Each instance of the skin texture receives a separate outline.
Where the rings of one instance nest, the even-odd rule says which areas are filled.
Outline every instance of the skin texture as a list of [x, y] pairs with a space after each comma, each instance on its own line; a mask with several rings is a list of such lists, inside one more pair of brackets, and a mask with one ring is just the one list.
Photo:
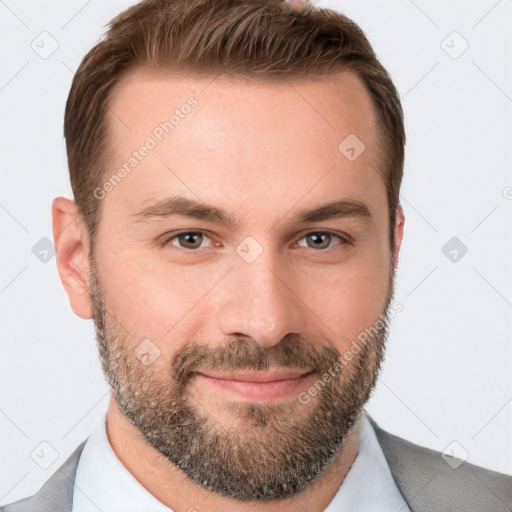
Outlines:
[[[383, 355], [387, 325], [336, 373], [336, 377], [305, 404], [298, 402], [299, 393], [307, 392], [339, 355], [345, 353], [359, 334], [384, 317], [393, 294], [393, 280], [405, 222], [401, 208], [396, 215], [394, 244], [390, 248], [386, 189], [379, 172], [376, 115], [363, 84], [349, 71], [318, 81], [290, 80], [277, 84], [234, 81], [221, 76], [214, 80], [164, 77], [143, 69], [130, 73], [113, 91], [108, 124], [111, 160], [106, 179], [116, 173], [162, 121], [193, 96], [198, 103], [100, 202], [100, 219], [91, 260], [88, 234], [71, 199], [55, 198], [52, 208], [58, 270], [75, 315], [94, 320], [104, 372], [113, 390], [108, 416], [108, 437], [117, 456], [150, 493], [177, 512], [190, 510], [298, 510], [322, 511], [334, 497], [357, 453], [357, 437], [352, 426], [373, 388]], [[309, 448], [332, 442], [333, 453], [322, 468], [309, 468], [310, 484], [296, 487], [297, 494], [278, 496], [250, 486], [231, 497], [219, 491], [236, 473], [222, 483], [199, 485], [166, 456], [170, 411], [185, 411], [184, 404], [205, 426], [202, 439], [211, 448], [244, 447], [232, 468], [271, 482], [286, 472], [285, 457], [306, 446], [307, 435], [287, 442], [293, 432], [312, 433], [326, 426], [330, 436], [310, 440]], [[193, 373], [210, 368], [242, 373], [257, 362], [264, 367], [314, 369], [294, 389], [276, 398], [250, 398]], [[133, 214], [150, 203], [179, 195], [223, 208], [237, 220], [233, 226], [179, 216], [134, 222]], [[348, 217], [296, 224], [291, 221], [298, 211], [341, 199], [366, 203], [372, 218]], [[366, 148], [356, 160], [350, 162], [337, 147], [350, 134], [356, 134]], [[133, 353], [144, 339], [159, 350], [157, 359], [145, 366]], [[251, 236], [250, 252], [263, 251], [249, 264], [236, 250]], [[200, 231], [204, 236], [174, 238], [164, 245], [174, 230]], [[328, 230], [334, 237], [318, 238]], [[352, 242], [343, 245], [337, 235]], [[333, 411], [341, 414], [333, 423]]]

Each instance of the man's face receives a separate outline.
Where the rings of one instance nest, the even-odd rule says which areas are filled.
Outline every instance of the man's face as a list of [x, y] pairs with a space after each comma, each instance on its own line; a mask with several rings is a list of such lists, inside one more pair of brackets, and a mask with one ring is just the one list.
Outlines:
[[[137, 162], [100, 200], [100, 218], [95, 241], [90, 290], [102, 366], [120, 408], [151, 444], [204, 488], [242, 500], [271, 499], [294, 495], [322, 474], [342, 448], [348, 432], [371, 393], [380, 368], [387, 331], [387, 314], [393, 293], [392, 264], [385, 185], [376, 170], [380, 167], [375, 114], [365, 88], [353, 74], [345, 72], [319, 83], [296, 80], [271, 85], [225, 80], [171, 79], [137, 71], [114, 89], [108, 121], [111, 162], [105, 182], [138, 152]], [[344, 213], [302, 220], [305, 212], [339, 200], [358, 204], [340, 208]], [[181, 214], [169, 215], [167, 200], [178, 197], [199, 203], [194, 215], [186, 215], [181, 201]], [[352, 151], [339, 151], [340, 142], [354, 133], [366, 149], [354, 160]], [[219, 214], [198, 215], [208, 205], [224, 211], [233, 223], [220, 222]], [[180, 112], [167, 134], [161, 126], [177, 108]], [[359, 335], [374, 325], [379, 331], [362, 344]], [[192, 96], [197, 103], [191, 108], [182, 108]], [[357, 341], [352, 357], [343, 357]], [[150, 151], [138, 151], [144, 143]]]

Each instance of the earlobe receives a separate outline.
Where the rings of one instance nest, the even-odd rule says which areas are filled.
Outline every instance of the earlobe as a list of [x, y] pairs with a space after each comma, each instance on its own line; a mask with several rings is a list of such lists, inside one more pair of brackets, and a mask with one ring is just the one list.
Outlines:
[[52, 214], [53, 236], [56, 249], [56, 259], [59, 276], [70, 301], [71, 308], [76, 315], [84, 319], [92, 319], [92, 307], [89, 294], [89, 239], [87, 231], [75, 202], [63, 197], [58, 197], [53, 200], [52, 207]]

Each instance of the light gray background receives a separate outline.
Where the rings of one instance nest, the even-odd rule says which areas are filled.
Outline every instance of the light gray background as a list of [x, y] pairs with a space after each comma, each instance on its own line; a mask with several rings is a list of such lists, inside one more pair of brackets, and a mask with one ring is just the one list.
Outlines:
[[[405, 237], [402, 248], [395, 297], [404, 307], [393, 321], [384, 369], [375, 394], [366, 408], [383, 428], [417, 443], [441, 451], [446, 449], [477, 464], [512, 475], [512, 177], [511, 170], [512, 94], [511, 0], [428, 2], [424, 0], [370, 1], [316, 2], [340, 10], [360, 24], [393, 78], [402, 97], [407, 133], [405, 176], [401, 199], [406, 215]], [[3, 51], [0, 60], [1, 168], [0, 212], [2, 240], [0, 286], [1, 329], [0, 390], [0, 503], [4, 504], [35, 492], [85, 437], [107, 405], [108, 393], [97, 359], [92, 321], [82, 321], [72, 313], [50, 253], [44, 264], [44, 245], [33, 248], [44, 237], [51, 238], [51, 200], [60, 194], [71, 197], [62, 131], [64, 107], [74, 71], [110, 19], [132, 2], [88, 0], [31, 2], [0, 0], [0, 34]], [[468, 253], [454, 263], [441, 250], [455, 236], [468, 248]], [[30, 457], [34, 449], [50, 463], [52, 450], [40, 442], [50, 443], [59, 457], [45, 470]], [[41, 53], [52, 49], [53, 39], [59, 44], [55, 52], [43, 59], [31, 46]], [[459, 57], [466, 40], [469, 47]]]

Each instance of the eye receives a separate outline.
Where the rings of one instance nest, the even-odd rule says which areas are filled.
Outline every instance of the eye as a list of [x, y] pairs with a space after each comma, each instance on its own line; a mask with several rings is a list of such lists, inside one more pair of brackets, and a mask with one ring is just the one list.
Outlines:
[[[202, 248], [201, 243], [205, 240], [210, 240], [203, 232], [199, 231], [183, 231], [173, 233], [164, 243], [164, 245], [170, 244], [181, 249], [188, 249], [192, 250]], [[177, 241], [178, 245], [172, 242]]]
[[[302, 237], [300, 240], [306, 239], [306, 247], [317, 249], [329, 249], [334, 248], [330, 243], [335, 239], [339, 240], [339, 245], [350, 245], [350, 242], [346, 239], [342, 237], [329, 232], [317, 231], [319, 232], [311, 232]], [[297, 244], [301, 247], [305, 247], [299, 243], [299, 244]]]
[[[182, 231], [172, 233], [163, 243], [164, 246], [170, 244], [179, 249], [190, 250], [196, 250], [219, 245], [213, 243], [205, 233], [201, 231]], [[319, 231], [308, 233], [298, 240], [306, 240], [306, 245], [296, 243], [300, 247], [312, 248], [318, 250], [326, 250], [331, 249], [341, 245], [351, 245], [350, 241], [338, 235], [329, 232]], [[332, 242], [337, 239], [339, 244], [333, 246]], [[209, 241], [209, 245], [201, 245], [205, 241]]]

